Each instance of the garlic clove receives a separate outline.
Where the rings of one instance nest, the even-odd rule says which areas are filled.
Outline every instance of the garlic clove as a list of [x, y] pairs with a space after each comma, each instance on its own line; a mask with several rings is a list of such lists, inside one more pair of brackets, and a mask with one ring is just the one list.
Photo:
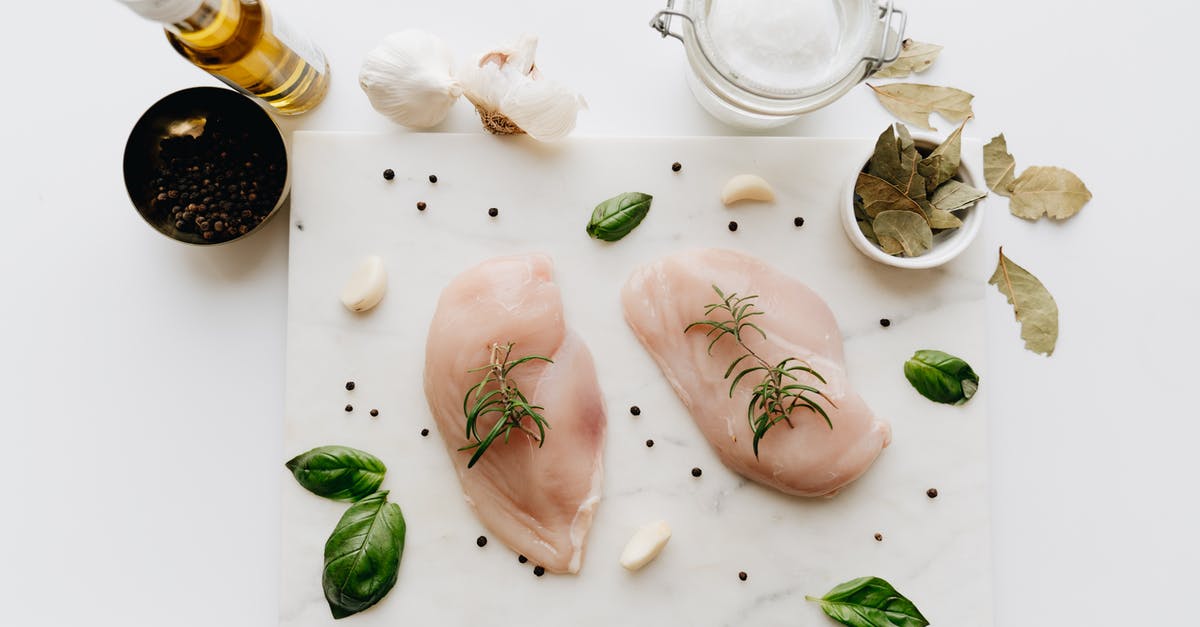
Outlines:
[[362, 261], [351, 275], [344, 287], [341, 296], [342, 304], [352, 312], [364, 312], [373, 308], [382, 300], [387, 288], [387, 275], [381, 256], [369, 256]]
[[743, 200], [750, 200], [770, 202], [776, 198], [773, 188], [760, 176], [749, 174], [742, 174], [733, 177], [727, 181], [721, 192], [721, 200], [727, 206]]
[[500, 110], [519, 127], [536, 140], [543, 141], [551, 141], [561, 139], [569, 135], [575, 127], [578, 112], [587, 108], [587, 104], [582, 97], [555, 81], [544, 79], [525, 81], [515, 85], [502, 102]]
[[524, 35], [514, 43], [484, 53], [458, 72], [465, 95], [475, 106], [486, 129], [497, 134], [513, 134], [526, 133], [540, 141], [560, 139], [573, 130], [578, 112], [587, 107], [583, 98], [563, 85], [543, 77], [535, 64], [537, 37]]
[[411, 128], [429, 128], [443, 121], [454, 103], [463, 93], [462, 85], [454, 76], [454, 62], [449, 49], [437, 36], [421, 31], [411, 29], [388, 35], [366, 57], [359, 73], [359, 84], [376, 110], [395, 122]]
[[671, 529], [666, 521], [658, 521], [640, 528], [635, 532], [626, 545], [620, 557], [620, 565], [630, 571], [637, 571], [655, 559], [663, 549], [671, 537]]

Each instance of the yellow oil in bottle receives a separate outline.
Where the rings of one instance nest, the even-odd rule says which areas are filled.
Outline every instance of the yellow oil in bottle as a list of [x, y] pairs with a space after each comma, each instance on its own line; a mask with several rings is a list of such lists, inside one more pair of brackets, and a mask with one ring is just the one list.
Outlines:
[[[327, 93], [329, 82], [329, 65], [323, 53], [303, 36], [293, 31], [262, 2], [257, 0], [160, 0], [158, 4], [183, 3], [188, 17], [179, 19], [171, 18], [166, 27], [167, 38], [179, 54], [238, 90], [261, 99], [285, 116], [303, 113], [317, 106]], [[127, 4], [154, 4], [149, 0], [126, 0]]]

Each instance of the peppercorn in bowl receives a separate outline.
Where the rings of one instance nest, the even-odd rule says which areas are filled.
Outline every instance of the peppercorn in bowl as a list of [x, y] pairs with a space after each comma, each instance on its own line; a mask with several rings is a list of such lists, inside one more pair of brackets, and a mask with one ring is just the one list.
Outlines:
[[127, 194], [145, 221], [161, 233], [178, 241], [200, 245], [220, 244], [236, 240], [259, 230], [285, 203], [289, 185], [286, 147], [278, 127], [261, 106], [232, 90], [200, 86], [172, 93], [151, 106], [136, 123], [125, 146], [124, 173]]

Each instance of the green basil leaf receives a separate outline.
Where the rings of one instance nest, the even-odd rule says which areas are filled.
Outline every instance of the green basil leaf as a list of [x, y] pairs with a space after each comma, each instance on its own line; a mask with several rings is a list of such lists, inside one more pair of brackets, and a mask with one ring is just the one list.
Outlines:
[[913, 603], [897, 591], [886, 581], [877, 577], [863, 577], [838, 585], [820, 599], [806, 596], [807, 600], [819, 603], [826, 615], [849, 627], [926, 627], [929, 623]]
[[325, 545], [322, 584], [333, 618], [338, 619], [363, 611], [381, 600], [397, 582], [399, 563], [403, 552], [406, 528], [404, 517], [398, 505], [387, 502], [387, 490], [377, 492], [351, 505], [341, 518]]
[[978, 389], [979, 378], [968, 363], [959, 358], [940, 351], [932, 350], [919, 350], [905, 363], [903, 368], [906, 378], [920, 394], [933, 401], [947, 404], [960, 405], [968, 401]]
[[322, 446], [311, 450], [296, 457], [286, 463], [286, 467], [291, 471], [300, 485], [314, 494], [335, 500], [356, 501], [376, 491], [382, 483], [386, 469], [382, 461], [369, 453], [343, 446]]
[[640, 224], [647, 214], [651, 206], [652, 195], [636, 192], [627, 192], [606, 200], [595, 207], [586, 230], [589, 236], [606, 241], [617, 241], [624, 237]]

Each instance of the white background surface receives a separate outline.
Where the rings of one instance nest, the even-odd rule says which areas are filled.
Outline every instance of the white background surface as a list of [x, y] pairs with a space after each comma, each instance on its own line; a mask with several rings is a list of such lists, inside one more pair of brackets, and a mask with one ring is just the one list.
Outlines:
[[[212, 250], [183, 247], [146, 228], [124, 198], [119, 160], [127, 131], [146, 106], [176, 88], [217, 82], [178, 59], [155, 29], [113, 2], [12, 2], [0, 48], [5, 65], [0, 102], [0, 179], [3, 243], [0, 247], [0, 439], [6, 476], [0, 530], [0, 623], [18, 625], [272, 625], [277, 620], [278, 482], [287, 480], [281, 443], [287, 221], [239, 245]], [[1067, 166], [1082, 176], [1097, 198], [1068, 224], [1027, 223], [999, 214], [986, 227], [1013, 257], [1039, 275], [1060, 302], [1062, 335], [1050, 360], [1025, 352], [996, 297], [992, 302], [991, 400], [997, 622], [999, 626], [1189, 624], [1197, 574], [1197, 411], [1189, 398], [1198, 344], [1194, 240], [1200, 221], [1191, 192], [1198, 132], [1190, 64], [1194, 10], [1182, 1], [1104, 5], [1056, 0], [912, 1], [910, 34], [947, 46], [942, 58], [922, 80], [961, 87], [977, 94], [971, 137], [1005, 131], [1019, 167], [1036, 163]], [[578, 132], [599, 135], [682, 135], [727, 133], [694, 105], [683, 83], [682, 50], [645, 27], [658, 2], [439, 2], [276, 0], [274, 6], [315, 38], [333, 62], [334, 86], [324, 106], [289, 126], [333, 130], [388, 130], [390, 124], [371, 110], [354, 81], [363, 53], [384, 33], [413, 25], [439, 33], [462, 55], [525, 30], [541, 35], [539, 67], [578, 86], [592, 104]], [[820, 136], [875, 135], [890, 119], [864, 87], [782, 132]], [[472, 130], [471, 110], [462, 105], [444, 128]]]

